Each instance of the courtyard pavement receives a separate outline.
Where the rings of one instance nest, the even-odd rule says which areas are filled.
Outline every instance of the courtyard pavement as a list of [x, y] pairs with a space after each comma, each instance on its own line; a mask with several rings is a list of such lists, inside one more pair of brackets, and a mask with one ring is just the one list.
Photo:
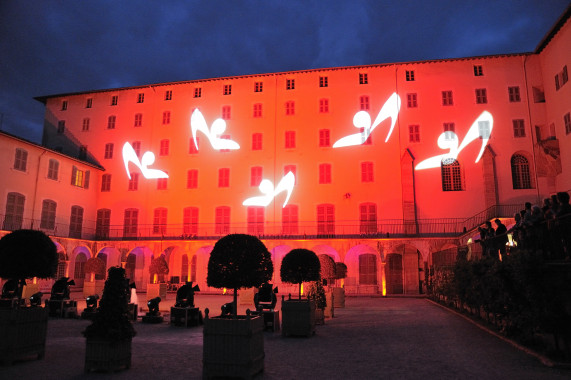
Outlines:
[[[571, 379], [571, 370], [547, 367], [534, 357], [476, 326], [460, 316], [422, 298], [346, 297], [346, 308], [335, 309], [335, 317], [327, 319], [325, 325], [316, 326], [316, 334], [311, 338], [282, 337], [280, 332], [265, 332], [265, 369], [256, 379], [480, 379]], [[161, 324], [143, 324], [140, 320], [134, 324], [138, 335], [132, 341], [132, 368], [114, 373], [84, 373], [85, 339], [80, 332], [91, 322], [79, 319], [49, 319], [45, 358], [38, 360], [19, 361], [10, 366], [0, 367], [0, 379], [202, 379], [202, 326], [189, 328], [170, 326], [166, 321]], [[194, 302], [202, 311], [209, 306], [212, 315], [219, 315], [221, 304], [231, 301], [231, 296], [197, 295]], [[168, 310], [173, 301], [171, 293], [161, 305], [161, 310]], [[248, 306], [240, 305], [239, 312], [243, 312]]]

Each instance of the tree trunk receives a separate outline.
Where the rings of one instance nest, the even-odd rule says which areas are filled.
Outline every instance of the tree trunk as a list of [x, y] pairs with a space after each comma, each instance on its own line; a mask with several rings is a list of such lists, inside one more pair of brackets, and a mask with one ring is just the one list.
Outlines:
[[233, 314], [234, 318], [237, 318], [237, 296], [238, 288], [234, 288], [233, 301]]

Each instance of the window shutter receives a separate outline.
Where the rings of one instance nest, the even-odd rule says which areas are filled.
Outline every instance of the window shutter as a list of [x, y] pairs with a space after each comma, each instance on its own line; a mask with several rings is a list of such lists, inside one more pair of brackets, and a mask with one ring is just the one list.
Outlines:
[[84, 188], [86, 189], [90, 188], [89, 187], [90, 171], [86, 171], [84, 177]]
[[76, 178], [77, 174], [77, 169], [74, 165], [72, 168], [71, 185], [75, 185]]

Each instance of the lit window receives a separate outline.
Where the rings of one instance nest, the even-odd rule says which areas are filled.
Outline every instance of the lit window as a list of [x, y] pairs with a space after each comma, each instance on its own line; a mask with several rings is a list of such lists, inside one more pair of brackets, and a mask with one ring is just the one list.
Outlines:
[[112, 115], [108, 117], [107, 129], [115, 129], [116, 123], [116, 116]]
[[366, 73], [359, 73], [359, 84], [368, 84], [368, 74]]
[[452, 106], [453, 104], [453, 92], [451, 91], [442, 91], [442, 105], [445, 106]]
[[319, 167], [319, 184], [330, 184], [331, 182], [331, 165], [329, 164], [320, 164]]
[[197, 98], [201, 97], [202, 90], [201, 87], [197, 87], [195, 88], [194, 89], [194, 98]]
[[165, 92], [165, 96], [164, 100], [167, 101], [173, 100], [172, 99], [172, 90], [166, 90]]
[[319, 130], [319, 146], [322, 147], [329, 147], [330, 145], [330, 130], [328, 129], [323, 129]]
[[137, 103], [143, 103], [144, 101], [144, 93], [139, 93], [137, 99]]
[[474, 72], [474, 76], [483, 76], [483, 67], [480, 65], [474, 65], [473, 68]]
[[60, 120], [59, 122], [58, 120], [58, 124], [57, 133], [59, 134], [63, 134], [65, 131], [65, 122], [64, 120]]
[[119, 96], [115, 95], [111, 97], [111, 106], [116, 106], [118, 103], [118, 97]]
[[89, 188], [90, 175], [90, 171], [85, 171], [81, 170], [74, 166], [72, 166], [72, 168], [71, 185], [87, 189]]
[[112, 143], [107, 143], [105, 146], [104, 159], [112, 159], [113, 157], [114, 144]]
[[514, 154], [511, 158], [511, 165], [512, 177], [513, 189], [532, 189], [531, 180], [529, 162], [525, 156], [518, 154]]
[[159, 155], [161, 156], [165, 156], [169, 154], [170, 141], [168, 139], [164, 139], [160, 141], [160, 148]]
[[317, 211], [318, 235], [331, 235], [335, 233], [335, 223], [334, 206], [331, 204], [321, 204], [317, 206]]
[[138, 157], [140, 157], [141, 146], [141, 142], [139, 141], [134, 141], [131, 145], [137, 156]]
[[255, 82], [254, 91], [255, 92], [262, 92], [263, 90], [263, 82]]
[[92, 98], [87, 98], [86, 101], [86, 108], [92, 108], [92, 104], [93, 100]]
[[364, 182], [372, 182], [374, 181], [373, 162], [362, 162], [361, 165], [361, 181]]
[[198, 187], [198, 170], [194, 169], [192, 169], [187, 171], [187, 188], [189, 189], [193, 189]]
[[476, 103], [479, 104], [487, 104], [487, 90], [484, 88], [480, 89], [477, 89], [475, 90], [476, 94]]
[[409, 142], [413, 143], [417, 143], [420, 142], [420, 126], [418, 125], [409, 125]]
[[319, 112], [322, 113], [328, 113], [329, 111], [329, 100], [327, 99], [320, 99], [319, 102]]
[[42, 205], [41, 217], [40, 228], [53, 230], [55, 227], [55, 223], [57, 203], [52, 200], [43, 200]]
[[359, 205], [360, 217], [360, 234], [370, 234], [377, 233], [377, 208], [376, 204], [372, 203], [364, 203]]
[[252, 167], [251, 170], [251, 175], [250, 186], [258, 187], [260, 184], [262, 180], [262, 167]]
[[61, 110], [63, 111], [67, 110], [68, 105], [68, 101], [66, 100], [62, 101], [62, 103]]
[[564, 115], [564, 122], [566, 134], [571, 134], [571, 112], [570, 114], [569, 112]]
[[255, 133], [253, 134], [252, 135], [252, 150], [262, 150], [262, 140], [263, 136], [262, 133]]
[[78, 206], [72, 206], [71, 211], [69, 227], [69, 238], [76, 238], [81, 239], [82, 230], [83, 216], [84, 211], [82, 207]]
[[[196, 144], [195, 146], [194, 138], [190, 138], [189, 143], [189, 154], [197, 154], [200, 146], [200, 137], [198, 136], [196, 136]], [[198, 145], [198, 149], [197, 147]]]
[[287, 101], [285, 105], [286, 113], [286, 115], [294, 115], [295, 113], [295, 102], [293, 101]]
[[15, 152], [14, 166], [12, 167], [16, 170], [25, 172], [27, 169], [27, 163], [28, 153], [25, 149], [17, 148]]
[[[108, 238], [110, 230], [110, 221], [111, 209], [97, 209], [96, 226], [96, 236], [100, 238]], [[77, 258], [76, 261], [77, 264]]]
[[221, 168], [220, 170], [219, 168], [218, 179], [218, 187], [229, 187], [229, 183], [230, 169], [228, 168]]
[[371, 108], [370, 107], [369, 96], [360, 96], [360, 110], [367, 111]]
[[407, 70], [406, 73], [406, 81], [414, 81], [415, 79], [415, 72], [412, 70]]
[[298, 178], [297, 177], [296, 169], [296, 165], [285, 165], [284, 168], [284, 176], [288, 174], [290, 172], [294, 175], [295, 179], [295, 183], [297, 183]]
[[453, 136], [455, 133], [455, 123], [450, 123], [445, 123], [443, 124], [444, 128], [445, 140], [453, 140]]
[[486, 139], [490, 137], [491, 130], [490, 129], [490, 125], [489, 121], [478, 121], [478, 127], [479, 137], [482, 138], [486, 138]]
[[88, 118], [84, 118], [83, 120], [82, 127], [82, 131], [89, 131], [90, 125], [90, 119]]
[[227, 120], [229, 120], [231, 117], [231, 107], [229, 106], [223, 106], [222, 109], [222, 119]]
[[286, 131], [285, 134], [285, 148], [287, 149], [291, 149], [296, 147], [295, 135], [295, 131]]
[[458, 161], [454, 159], [444, 159], [441, 164], [442, 190], [445, 191], [459, 191], [463, 190], [462, 178], [460, 165]]
[[224, 234], [228, 234], [230, 230], [230, 207], [224, 206], [220, 206], [215, 209], [215, 233], [223, 235]]
[[509, 101], [512, 102], [520, 102], [521, 100], [520, 94], [520, 90], [519, 86], [514, 86], [512, 87], [508, 87]]
[[138, 217], [139, 209], [130, 208], [125, 210], [124, 215], [124, 229], [123, 233], [124, 237], [137, 237], [138, 223]]
[[232, 85], [231, 85], [227, 84], [229, 85], [224, 85], [223, 90], [223, 95], [230, 95], [232, 91]]
[[111, 174], [105, 174], [102, 176], [101, 187], [101, 192], [109, 192], [111, 187]]
[[251, 206], [247, 208], [247, 233], [253, 235], [263, 235], [264, 231], [264, 212], [266, 208], [262, 207]]
[[291, 90], [295, 89], [295, 79], [286, 79], [286, 90]]
[[513, 121], [512, 119], [514, 137], [518, 138], [523, 137], [525, 137], [526, 133], [525, 132], [524, 120], [522, 119], [514, 119]]
[[128, 183], [128, 190], [131, 191], [137, 191], [138, 189], [138, 185], [139, 173], [130, 173], [131, 178], [130, 179]]
[[168, 185], [168, 178], [158, 178], [157, 181], [157, 190], [166, 190]]
[[[222, 136], [221, 134], [220, 139], [231, 140], [231, 135], [227, 134], [223, 135]], [[229, 152], [232, 150], [228, 149], [220, 149], [219, 152]]]
[[282, 234], [298, 234], [298, 206], [294, 205], [288, 205], [282, 209]]
[[377, 257], [373, 254], [360, 254], [359, 257], [359, 285], [377, 285]]
[[163, 125], [167, 125], [170, 124], [171, 118], [171, 112], [169, 111], [164, 111], [163, 114], [162, 119], [162, 123]]
[[186, 207], [183, 211], [183, 231], [185, 235], [194, 235], [198, 234], [198, 213], [199, 211], [197, 207]]
[[59, 172], [59, 161], [58, 161], [54, 159], [50, 159], [49, 161], [47, 178], [50, 179], [54, 180], [58, 180]]
[[260, 103], [255, 103], [253, 107], [253, 117], [257, 118], [262, 116], [262, 104]]
[[319, 87], [328, 87], [328, 77], [326, 76], [320, 76], [319, 79]]
[[142, 119], [143, 115], [140, 113], [136, 113], [134, 119], [134, 127], [141, 127], [142, 125]]
[[407, 107], [410, 108], [414, 108], [418, 106], [417, 101], [417, 94], [415, 93], [410, 93], [408, 94], [407, 95]]

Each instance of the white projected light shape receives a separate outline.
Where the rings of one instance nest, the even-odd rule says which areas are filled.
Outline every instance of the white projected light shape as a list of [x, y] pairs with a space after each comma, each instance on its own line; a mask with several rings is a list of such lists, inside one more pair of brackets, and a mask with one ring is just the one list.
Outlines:
[[205, 119], [201, 112], [197, 109], [195, 109], [192, 114], [190, 120], [192, 136], [194, 141], [195, 147], [198, 151], [198, 145], [196, 137], [197, 130], [204, 133], [208, 138], [213, 149], [218, 150], [224, 149], [231, 150], [241, 149], [238, 143], [232, 140], [220, 138], [220, 137], [224, 132], [226, 128], [226, 123], [224, 119], [219, 118], [214, 121], [210, 129], [209, 129]]
[[160, 170], [154, 169], [149, 169], [148, 166], [152, 165], [155, 160], [155, 156], [152, 152], [148, 151], [143, 154], [141, 161], [139, 159], [135, 151], [130, 143], [126, 142], [123, 147], [122, 151], [125, 168], [129, 179], [131, 179], [131, 175], [128, 166], [129, 162], [130, 162], [137, 166], [140, 170], [143, 176], [147, 179], [169, 178], [168, 174]]
[[401, 104], [400, 98], [397, 93], [393, 93], [384, 104], [374, 122], [371, 125], [371, 116], [365, 111], [360, 111], [355, 114], [353, 118], [353, 124], [355, 128], [363, 129], [363, 131], [359, 133], [346, 136], [338, 140], [333, 144], [333, 148], [361, 145], [365, 142], [376, 127], [383, 121], [388, 118], [391, 118], [391, 125], [385, 141], [388, 142], [394, 128]]
[[437, 143], [439, 148], [444, 150], [448, 148], [449, 152], [441, 155], [434, 156], [423, 161], [416, 165], [415, 170], [420, 170], [440, 167], [443, 160], [456, 159], [461, 151], [469, 144], [474, 141], [481, 138], [482, 144], [478, 155], [475, 162], [478, 163], [483, 154], [485, 147], [489, 140], [493, 126], [493, 117], [488, 111], [484, 111], [472, 124], [460, 146], [458, 146], [459, 140], [457, 135], [453, 132], [443, 132], [438, 138]]
[[244, 206], [261, 206], [265, 207], [269, 205], [277, 194], [287, 190], [287, 195], [282, 207], [287, 205], [295, 184], [295, 175], [290, 171], [283, 177], [275, 188], [273, 184], [270, 180], [265, 179], [260, 182], [259, 188], [260, 192], [265, 195], [248, 198], [243, 203]]

